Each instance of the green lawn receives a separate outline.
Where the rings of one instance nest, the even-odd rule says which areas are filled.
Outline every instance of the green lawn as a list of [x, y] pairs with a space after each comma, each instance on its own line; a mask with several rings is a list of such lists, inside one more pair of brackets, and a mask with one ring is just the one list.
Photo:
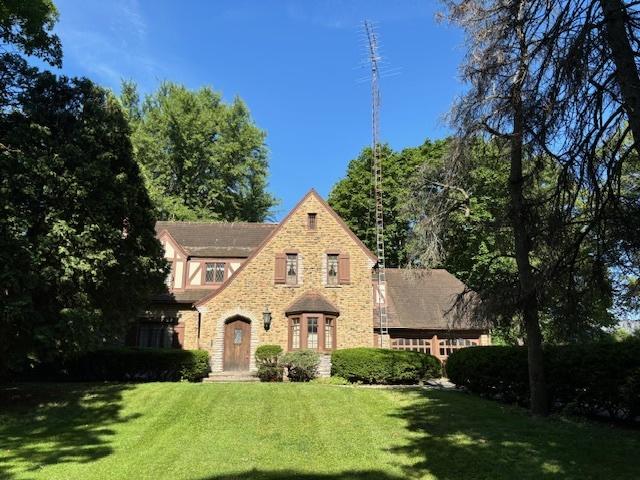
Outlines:
[[640, 432], [558, 418], [540, 419], [529, 417], [525, 411], [456, 392], [409, 390], [384, 390], [305, 384], [216, 384], [154, 383], [135, 385], [34, 384], [0, 388], [0, 479], [186, 479], [190, 480], [312, 478], [328, 479], [364, 478], [503, 479], [548, 478], [579, 479], [640, 479]]

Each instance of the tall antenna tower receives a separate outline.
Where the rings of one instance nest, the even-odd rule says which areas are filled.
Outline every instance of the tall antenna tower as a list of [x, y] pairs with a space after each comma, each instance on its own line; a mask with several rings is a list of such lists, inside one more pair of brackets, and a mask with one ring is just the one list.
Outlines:
[[379, 143], [379, 110], [380, 104], [379, 81], [379, 63], [381, 59], [378, 52], [377, 35], [370, 21], [364, 20], [364, 28], [368, 45], [368, 52], [371, 76], [372, 124], [372, 173], [374, 180], [376, 253], [378, 258], [377, 281], [378, 294], [377, 301], [380, 335], [380, 347], [386, 346], [389, 331], [387, 314], [384, 234], [382, 175], [381, 155]]

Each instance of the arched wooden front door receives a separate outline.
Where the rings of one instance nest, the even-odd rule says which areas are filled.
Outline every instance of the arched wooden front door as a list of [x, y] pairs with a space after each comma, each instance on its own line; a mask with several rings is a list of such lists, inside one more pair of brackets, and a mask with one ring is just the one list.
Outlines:
[[250, 323], [247, 319], [240, 317], [235, 317], [226, 322], [225, 326], [224, 341], [224, 361], [223, 365], [224, 371], [248, 371], [250, 358], [250, 337], [251, 327]]

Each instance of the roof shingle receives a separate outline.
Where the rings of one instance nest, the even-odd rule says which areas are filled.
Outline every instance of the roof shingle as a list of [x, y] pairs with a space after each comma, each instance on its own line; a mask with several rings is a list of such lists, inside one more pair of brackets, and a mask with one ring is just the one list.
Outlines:
[[219, 222], [189, 222], [157, 221], [155, 227], [158, 235], [166, 229], [170, 234], [190, 256], [201, 257], [247, 258], [277, 226], [277, 224], [265, 223]]
[[285, 312], [287, 315], [299, 313], [321, 313], [339, 315], [339, 311], [335, 306], [319, 293], [309, 292], [304, 294], [297, 299], [286, 308]]
[[[455, 301], [458, 295], [465, 292], [465, 284], [444, 269], [399, 269], [387, 268], [386, 276], [389, 328], [421, 329], [477, 329], [483, 327], [473, 323], [469, 315], [455, 308]], [[477, 299], [472, 291], [468, 293]]]

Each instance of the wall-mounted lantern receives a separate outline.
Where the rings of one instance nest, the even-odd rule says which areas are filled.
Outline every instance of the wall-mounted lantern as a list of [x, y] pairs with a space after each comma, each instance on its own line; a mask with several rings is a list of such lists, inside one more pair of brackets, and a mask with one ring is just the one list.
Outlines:
[[268, 306], [266, 306], [264, 311], [263, 314], [263, 320], [265, 332], [269, 330], [271, 325], [272, 316]]

